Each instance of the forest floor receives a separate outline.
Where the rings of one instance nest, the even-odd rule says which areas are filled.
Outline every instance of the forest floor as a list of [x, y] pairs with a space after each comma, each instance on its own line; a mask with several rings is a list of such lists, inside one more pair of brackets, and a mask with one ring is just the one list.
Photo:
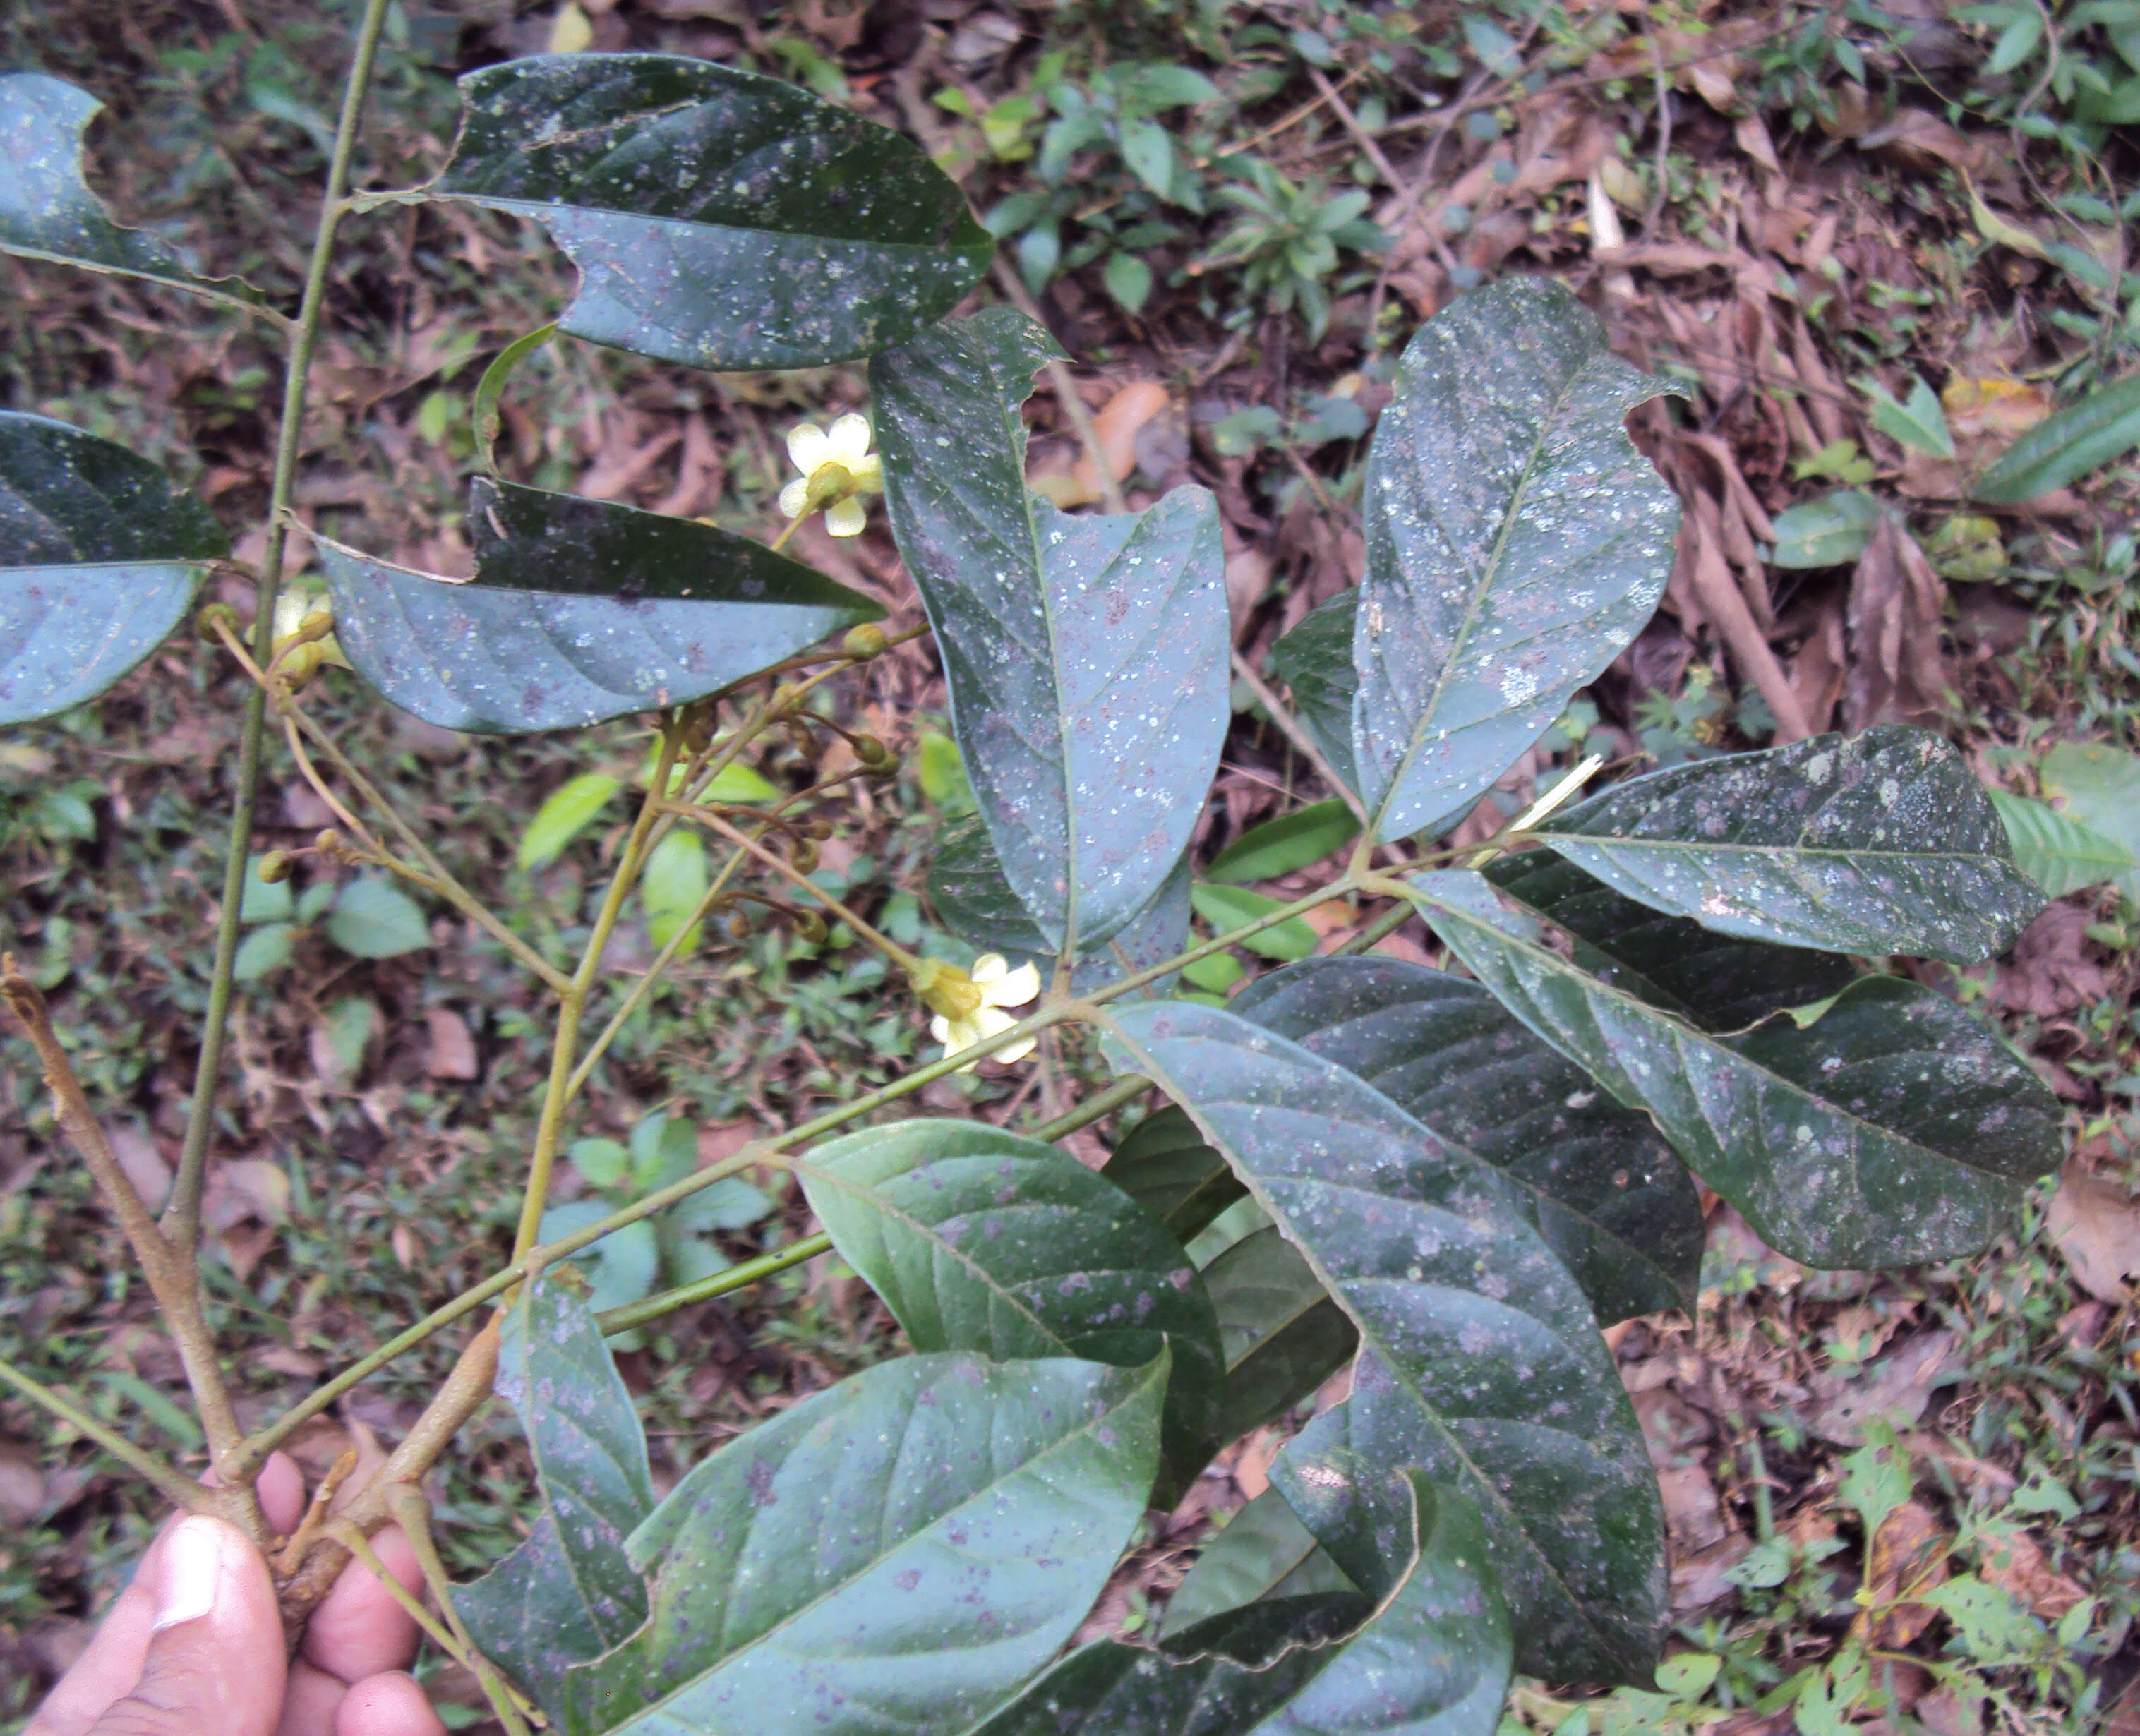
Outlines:
[[[1360, 467], [1396, 352], [1421, 319], [1495, 275], [1551, 273], [1600, 313], [1621, 353], [1691, 390], [1632, 424], [1687, 509], [1664, 610], [1469, 823], [1484, 836], [1583, 748], [1652, 763], [1899, 717], [1950, 732], [1992, 785], [2034, 797], [2055, 743], [2140, 747], [2139, 476], [2129, 458], [2019, 508], [1972, 507], [1967, 478], [2045, 413], [2140, 363], [2140, 302], [2126, 273], [2138, 141], [2089, 118], [2140, 37], [2129, 7], [1941, 6], [1930, 0], [1427, 4], [1183, 0], [1129, 7], [964, 0], [626, 0], [535, 9], [482, 3], [394, 12], [358, 184], [405, 186], [435, 169], [453, 135], [456, 73], [556, 44], [691, 52], [788, 76], [925, 142], [1005, 244], [980, 300], [1029, 295], [1059, 339], [1132, 505], [1193, 480], [1220, 499], [1236, 647], [1259, 669], [1275, 637], [1360, 572]], [[2138, 883], [2063, 897], [1995, 964], [1936, 980], [2001, 1024], [2068, 1106], [2073, 1160], [1981, 1258], [1879, 1275], [1810, 1272], [1770, 1253], [1718, 1203], [1699, 1307], [1611, 1332], [1664, 1483], [1673, 1551], [1674, 1665], [1659, 1688], [1578, 1705], [1553, 1685], [1525, 1685], [1509, 1714], [1521, 1729], [2140, 1732], [2140, 1233]], [[209, 1216], [210, 1305], [253, 1420], [494, 1268], [508, 1246], [547, 1043], [540, 1008], [502, 957], [444, 918], [400, 957], [350, 958], [303, 907], [240, 997]], [[99, 704], [0, 739], [0, 941], [36, 968], [144, 1191], [169, 1185], [204, 994], [240, 690], [221, 656], [183, 634]], [[0, 18], [0, 66], [52, 71], [102, 97], [94, 176], [120, 212], [282, 296], [301, 278], [351, 9], [181, 0], [73, 0]], [[554, 314], [569, 270], [532, 228], [434, 204], [358, 218], [332, 284], [297, 510], [302, 525], [431, 571], [467, 570], [458, 498], [474, 451], [468, 396], [488, 357]], [[918, 1019], [879, 993], [881, 966], [763, 930], [707, 940], [594, 1073], [580, 1131], [621, 1135], [655, 1109], [694, 1121], [702, 1161], [883, 1080], [927, 1048]], [[119, 438], [194, 485], [257, 554], [281, 381], [256, 330], [146, 287], [0, 260], [0, 400]], [[866, 404], [861, 370], [712, 377], [561, 344], [525, 365], [503, 406], [510, 475], [770, 536], [788, 426]], [[0, 1352], [159, 1450], [199, 1459], [174, 1356], [86, 1179], [61, 1156], [26, 1047], [0, 1042]], [[644, 726], [506, 741], [458, 737], [396, 714], [330, 673], [314, 709], [516, 927], [562, 941], [585, 934], [591, 851], [517, 867], [528, 819], [568, 776], [638, 768]], [[890, 1350], [896, 1330], [871, 1293], [828, 1257], [665, 1322], [621, 1356], [667, 1479], [715, 1442]], [[73, 1655], [155, 1520], [150, 1498], [25, 1407], [0, 1401], [0, 1729]], [[897, 932], [928, 928], [920, 869], [960, 780], [944, 763], [935, 655], [919, 642], [874, 664], [842, 702], [904, 758], [822, 853], [827, 882]], [[1212, 1519], [1261, 1489], [1278, 1431], [1234, 1449], [1112, 1586], [1092, 1626], [1128, 1633], [1149, 1622]], [[453, 1562], [470, 1572], [509, 1548], [525, 1469], [512, 1420], [493, 1406], [435, 1486]], [[1199, 851], [1318, 792], [1244, 689]], [[371, 1381], [293, 1444], [309, 1466], [408, 1425], [445, 1366], [436, 1341]], [[1003, 1122], [1055, 1111], [1098, 1062], [1068, 1049], [1028, 1072], [940, 1081], [924, 1104]], [[1877, 1680], [1825, 1673], [1873, 1591], [1968, 1572], [1995, 1591], [1971, 1622], [1908, 1604], [1875, 1640]], [[894, 604], [911, 596], [881, 517], [851, 543], [803, 532], [802, 558]], [[284, 759], [270, 756], [260, 847], [304, 845], [332, 817]], [[1037, 395], [1033, 468], [1068, 503], [1099, 493], [1060, 403]], [[765, 1177], [766, 1214], [722, 1237], [738, 1258], [807, 1232], [807, 1209]], [[783, 785], [827, 769], [783, 745], [758, 770]], [[637, 912], [608, 961], [621, 979], [650, 954]], [[1902, 1498], [1868, 1533], [1865, 1480], [1884, 1470]], [[1427, 957], [1416, 924], [1387, 944]]]

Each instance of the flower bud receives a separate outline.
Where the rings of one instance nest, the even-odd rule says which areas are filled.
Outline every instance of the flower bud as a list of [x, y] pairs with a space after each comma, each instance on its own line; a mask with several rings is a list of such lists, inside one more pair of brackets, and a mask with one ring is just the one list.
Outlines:
[[853, 738], [851, 744], [856, 758], [864, 767], [875, 769], [893, 765], [896, 757], [881, 740], [871, 735], [863, 734]]
[[739, 908], [731, 911], [724, 924], [725, 932], [731, 939], [739, 942], [748, 939], [752, 933], [753, 926], [749, 915]]
[[258, 861], [256, 870], [257, 878], [264, 884], [277, 884], [287, 880], [292, 866], [292, 860], [288, 852], [280, 850], [273, 850], [264, 854]]
[[196, 618], [196, 630], [200, 640], [211, 644], [220, 643], [218, 626], [227, 628], [232, 635], [242, 637], [242, 624], [235, 610], [228, 604], [218, 601], [209, 604], [201, 610]]
[[804, 834], [812, 839], [822, 841], [831, 837], [834, 828], [830, 821], [820, 817], [810, 819], [802, 828]]
[[797, 917], [794, 924], [794, 933], [797, 939], [807, 944], [817, 945], [824, 944], [828, 938], [828, 929], [822, 918], [814, 912], [804, 911]]
[[819, 866], [820, 854], [817, 843], [807, 837], [794, 842], [789, 851], [789, 864], [798, 873], [807, 875], [814, 872]]
[[313, 846], [316, 851], [331, 859], [337, 858], [343, 847], [343, 841], [337, 830], [328, 828], [321, 831], [317, 835]]
[[881, 628], [876, 625], [866, 623], [850, 630], [842, 640], [842, 649], [846, 655], [856, 660], [866, 660], [881, 655], [888, 648], [888, 640]]

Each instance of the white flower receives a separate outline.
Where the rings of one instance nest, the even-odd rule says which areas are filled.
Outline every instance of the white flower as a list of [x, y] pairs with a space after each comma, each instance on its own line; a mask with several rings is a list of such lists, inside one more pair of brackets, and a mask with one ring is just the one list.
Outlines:
[[809, 422], [798, 424], [788, 434], [788, 450], [800, 474], [783, 487], [778, 499], [782, 512], [792, 521], [822, 507], [825, 511], [827, 529], [837, 537], [860, 535], [867, 521], [861, 496], [883, 493], [881, 458], [870, 450], [871, 429], [866, 418], [852, 412], [836, 419], [827, 431]]
[[[275, 603], [272, 655], [279, 655], [298, 634], [332, 625], [331, 606], [324, 594], [293, 586], [282, 590]], [[351, 667], [331, 630], [291, 649], [283, 658], [279, 672], [293, 689], [299, 687], [323, 664], [346, 669]]]
[[[1038, 995], [1041, 985], [1038, 967], [1029, 962], [1013, 972], [1003, 955], [987, 953], [976, 959], [969, 974], [937, 961], [924, 961], [937, 966], [928, 982], [915, 983], [925, 1003], [936, 1011], [930, 1026], [933, 1037], [942, 1045], [947, 1058], [1009, 1029], [1018, 1019], [1003, 1009], [1023, 1007]], [[1035, 1039], [1029, 1036], [989, 1057], [1008, 1064], [1023, 1059], [1034, 1049]], [[972, 1071], [975, 1061], [959, 1071]]]

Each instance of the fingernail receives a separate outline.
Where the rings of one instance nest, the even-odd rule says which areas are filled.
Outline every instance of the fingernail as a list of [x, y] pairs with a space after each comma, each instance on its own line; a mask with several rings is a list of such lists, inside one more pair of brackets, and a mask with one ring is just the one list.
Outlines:
[[222, 1528], [216, 1520], [199, 1515], [183, 1519], [164, 1538], [159, 1600], [151, 1631], [155, 1632], [209, 1615], [214, 1604], [222, 1567]]

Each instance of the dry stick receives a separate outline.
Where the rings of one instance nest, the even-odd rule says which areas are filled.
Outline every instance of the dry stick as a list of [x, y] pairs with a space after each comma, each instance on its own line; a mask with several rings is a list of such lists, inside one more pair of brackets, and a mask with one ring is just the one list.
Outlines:
[[[1077, 390], [1067, 365], [1060, 359], [1052, 358], [1044, 365], [1052, 390], [1083, 444], [1089, 461], [1094, 464], [1103, 503], [1109, 512], [1119, 514], [1128, 511], [1126, 498], [1099, 438], [1094, 423]], [[1036, 303], [1015, 272], [1004, 260], [998, 259], [994, 270], [995, 279], [1006, 297], [1028, 317], [1046, 327]]]
[[1247, 686], [1272, 720], [1329, 787], [1339, 796], [1364, 826], [1367, 817], [1360, 797], [1339, 777], [1307, 732], [1239, 650], [1230, 652], [1233, 674]]
[[[293, 498], [312, 357], [321, 320], [336, 230], [342, 215], [356, 139], [387, 7], [386, 0], [365, 0], [331, 151], [321, 208], [297, 320], [291, 331], [268, 508], [266, 545], [256, 586], [253, 645], [255, 663], [266, 662], [272, 650], [273, 620], [287, 533], [287, 509]], [[228, 1016], [265, 724], [265, 692], [257, 687], [247, 697], [241, 727], [236, 796], [233, 807], [209, 990], [187, 1122], [164, 1222], [173, 1247], [186, 1257], [189, 1283], [194, 1282], [191, 1263], [199, 1238], [200, 1200]]]
[[264, 1523], [249, 1488], [243, 1488], [226, 1459], [243, 1441], [216, 1357], [214, 1341], [203, 1317], [192, 1256], [173, 1247], [162, 1233], [116, 1157], [88, 1102], [50, 1021], [43, 998], [34, 984], [18, 973], [12, 954], [0, 955], [0, 993], [38, 1053], [46, 1084], [53, 1092], [58, 1121], [121, 1226], [174, 1339], [209, 1444], [210, 1459], [228, 1488], [222, 1505], [244, 1515], [245, 1526], [258, 1538], [265, 1535]]
[[273, 1560], [274, 1572], [285, 1577], [293, 1573], [326, 1523], [333, 1500], [358, 1464], [357, 1449], [353, 1446], [345, 1449], [316, 1488], [303, 1517]]
[[1745, 673], [1750, 676], [1779, 723], [1778, 743], [1808, 738], [1814, 733], [1794, 689], [1724, 562], [1715, 504], [1705, 493], [1695, 494], [1696, 537], [1691, 573], [1698, 598]]
[[164, 1496], [173, 1505], [189, 1513], [226, 1516], [223, 1492], [193, 1481], [130, 1443], [59, 1393], [0, 1359], [0, 1380], [128, 1467]]

